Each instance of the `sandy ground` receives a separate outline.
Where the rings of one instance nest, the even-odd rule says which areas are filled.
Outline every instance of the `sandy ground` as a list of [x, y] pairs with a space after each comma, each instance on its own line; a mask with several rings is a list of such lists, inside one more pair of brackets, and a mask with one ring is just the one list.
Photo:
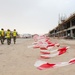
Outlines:
[[[32, 45], [33, 41], [34, 43], [33, 39], [17, 39], [17, 42], [14, 46], [13, 41], [11, 45], [7, 45], [5, 40], [5, 44], [3, 45], [0, 44], [0, 75], [75, 75], [75, 64], [62, 67], [56, 68], [52, 68], [44, 70], [38, 70], [34, 65], [34, 64], [40, 56], [41, 55], [40, 53], [40, 49], [38, 49], [28, 48], [29, 45]], [[40, 59], [46, 61], [50, 63], [54, 63], [59, 62], [69, 61], [70, 59], [75, 58], [75, 40], [71, 40], [55, 39], [54, 38], [50, 40], [53, 42], [57, 42], [60, 43], [61, 46], [70, 46], [69, 50], [64, 54], [60, 56], [58, 56], [48, 59]]]

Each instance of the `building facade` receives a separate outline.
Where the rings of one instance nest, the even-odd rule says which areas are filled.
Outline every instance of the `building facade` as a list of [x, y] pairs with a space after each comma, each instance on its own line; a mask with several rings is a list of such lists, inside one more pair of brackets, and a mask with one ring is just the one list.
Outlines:
[[67, 38], [67, 37], [72, 38], [74, 39], [75, 37], [75, 14], [72, 15], [67, 19], [62, 22], [63, 23], [58, 24], [58, 26], [52, 30], [50, 32], [49, 30], [49, 35], [50, 37], [54, 37]]

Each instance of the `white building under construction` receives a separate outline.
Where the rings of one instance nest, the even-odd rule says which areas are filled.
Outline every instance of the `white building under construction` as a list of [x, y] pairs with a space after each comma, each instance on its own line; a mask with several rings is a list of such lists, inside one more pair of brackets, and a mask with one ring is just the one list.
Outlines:
[[70, 16], [70, 17], [65, 20], [64, 20], [60, 23], [59, 23], [57, 27], [50, 31], [49, 32], [49, 36], [52, 37], [56, 37], [65, 38], [69, 38], [74, 39], [75, 37], [75, 12], [74, 14]]

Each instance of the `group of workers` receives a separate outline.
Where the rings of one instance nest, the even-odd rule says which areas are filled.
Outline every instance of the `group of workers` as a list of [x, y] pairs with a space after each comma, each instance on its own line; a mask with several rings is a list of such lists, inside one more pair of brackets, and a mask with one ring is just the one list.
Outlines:
[[3, 28], [1, 28], [0, 33], [0, 38], [1, 44], [4, 44], [5, 39], [7, 39], [7, 44], [10, 45], [11, 43], [11, 38], [13, 38], [14, 45], [16, 42], [16, 38], [18, 34], [17, 33], [16, 29], [12, 30], [14, 31], [10, 31], [10, 28], [9, 30], [8, 28], [6, 32]]

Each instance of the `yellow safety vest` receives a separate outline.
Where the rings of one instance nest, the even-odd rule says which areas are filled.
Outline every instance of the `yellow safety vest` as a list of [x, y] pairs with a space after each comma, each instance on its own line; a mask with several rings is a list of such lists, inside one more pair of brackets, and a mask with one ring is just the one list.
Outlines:
[[10, 38], [11, 34], [11, 32], [9, 31], [6, 32], [6, 37], [9, 38]]
[[13, 31], [13, 36], [17, 36], [17, 32], [15, 31]]
[[2, 33], [1, 32], [0, 30], [0, 37]]
[[1, 36], [4, 36], [4, 30], [1, 30]]

